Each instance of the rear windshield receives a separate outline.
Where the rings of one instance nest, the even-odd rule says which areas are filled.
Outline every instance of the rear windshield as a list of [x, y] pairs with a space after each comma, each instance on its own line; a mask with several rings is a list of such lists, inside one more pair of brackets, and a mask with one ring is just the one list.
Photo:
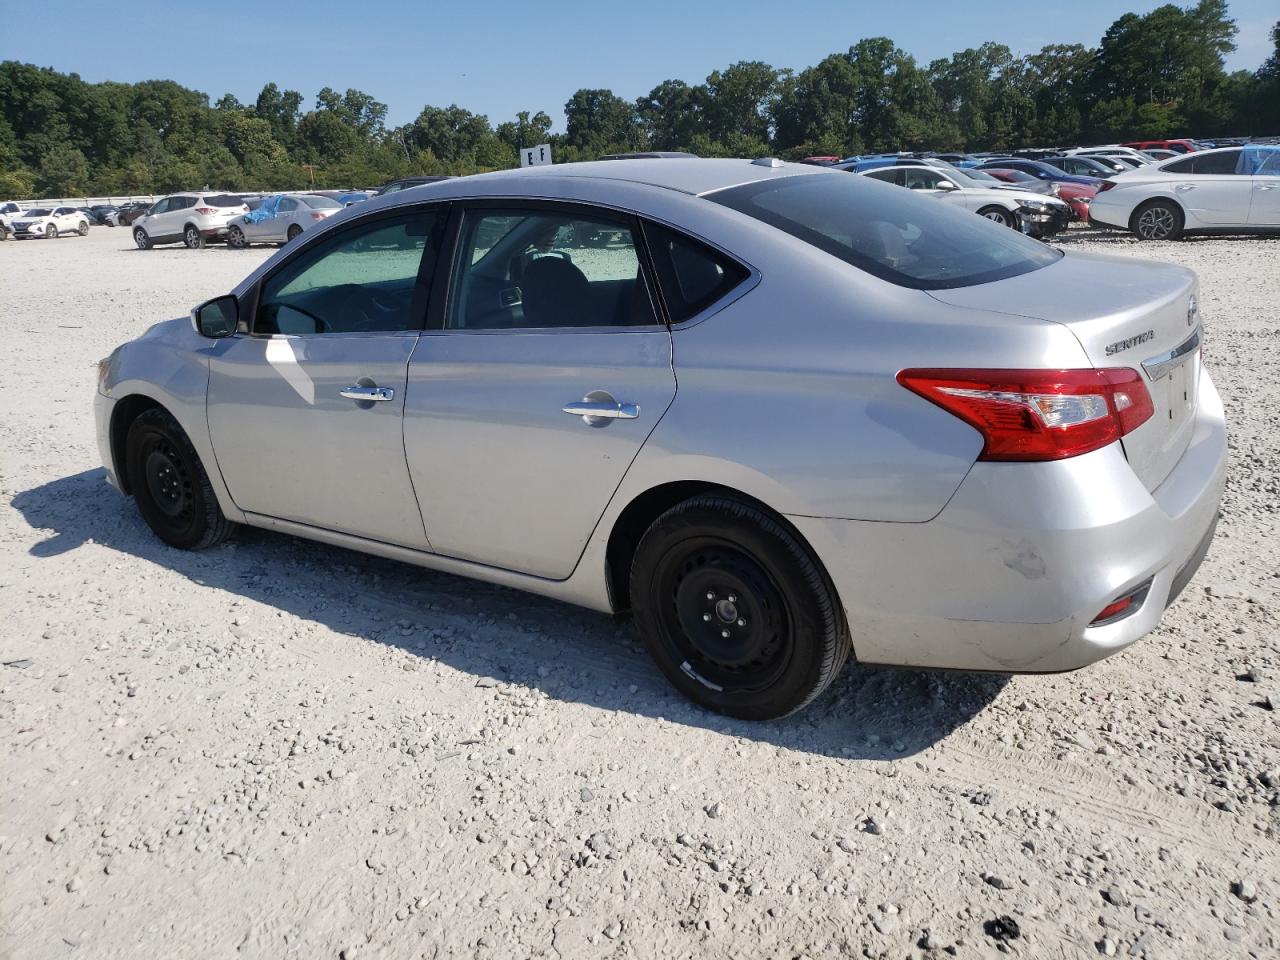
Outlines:
[[775, 227], [877, 277], [905, 287], [929, 290], [970, 286], [1024, 274], [1054, 263], [1063, 255], [1048, 246], [966, 210], [923, 197], [891, 185], [841, 172], [765, 180], [712, 193], [707, 198]]
[[235, 207], [245, 205], [245, 201], [242, 197], [234, 195], [211, 195], [203, 198], [204, 202], [215, 207]]
[[328, 197], [316, 195], [306, 195], [298, 198], [306, 205], [313, 208], [320, 209], [341, 208], [343, 205], [337, 201]]

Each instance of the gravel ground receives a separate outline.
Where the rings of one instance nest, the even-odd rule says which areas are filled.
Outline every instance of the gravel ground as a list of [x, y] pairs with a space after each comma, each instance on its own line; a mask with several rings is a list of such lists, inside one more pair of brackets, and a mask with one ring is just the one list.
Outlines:
[[0, 307], [9, 361], [0, 389], [0, 955], [16, 957], [783, 957], [1026, 956], [1275, 957], [1280, 951], [1280, 627], [1277, 466], [1280, 462], [1280, 239], [1211, 239], [1156, 246], [1077, 230], [1065, 246], [1178, 261], [1200, 272], [1209, 361], [1232, 419], [1232, 457], [1223, 521], [1205, 567], [1157, 632], [1121, 655], [1074, 675], [1011, 678], [852, 667], [802, 716], [761, 726], [723, 720], [684, 704], [650, 665], [629, 624], [536, 598], [260, 531], [200, 555], [166, 549], [101, 477], [90, 408], [97, 359], [150, 324], [228, 289], [271, 251], [132, 251], [126, 231], [95, 228], [87, 238], [0, 244]]

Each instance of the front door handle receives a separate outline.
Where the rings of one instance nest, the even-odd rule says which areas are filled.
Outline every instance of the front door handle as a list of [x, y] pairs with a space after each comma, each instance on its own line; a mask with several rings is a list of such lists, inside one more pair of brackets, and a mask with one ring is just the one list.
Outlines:
[[1195, 186], [1192, 184], [1187, 184], [1179, 184], [1174, 188], [1178, 191], [1183, 192], [1195, 189]]
[[1270, 190], [1275, 189], [1275, 185], [1265, 184], [1257, 184], [1255, 188], [1259, 190], [1266, 191]]
[[339, 395], [344, 398], [359, 401], [390, 401], [394, 399], [394, 389], [386, 387], [364, 386], [356, 384], [341, 390]]

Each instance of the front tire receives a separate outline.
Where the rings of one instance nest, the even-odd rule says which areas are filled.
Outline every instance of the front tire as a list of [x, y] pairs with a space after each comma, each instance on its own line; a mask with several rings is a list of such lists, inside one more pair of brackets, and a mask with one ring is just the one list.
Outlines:
[[90, 228], [88, 221], [81, 221], [77, 231], [80, 237], [84, 237], [88, 235]]
[[142, 517], [155, 534], [172, 547], [191, 550], [203, 549], [224, 541], [236, 530], [236, 524], [226, 518], [219, 507], [206, 473], [190, 440], [172, 415], [160, 408], [151, 408], [138, 416], [130, 425], [126, 440], [125, 463], [134, 498]]
[[199, 249], [205, 247], [205, 238], [198, 228], [193, 225], [188, 225], [184, 231], [184, 245], [189, 249]]
[[56, 225], [50, 225], [46, 230], [44, 236], [48, 239], [57, 239], [59, 235]]
[[994, 222], [999, 223], [1006, 227], [1013, 229], [1018, 229], [1017, 219], [1013, 213], [998, 206], [989, 206], [978, 211], [979, 215]]
[[227, 245], [234, 249], [247, 249], [250, 245], [245, 235], [240, 227], [234, 225], [229, 228], [227, 239]]
[[667, 511], [652, 524], [638, 545], [631, 573], [631, 595], [640, 637], [665, 676], [686, 697], [705, 708], [742, 720], [770, 720], [799, 711], [823, 692], [843, 667], [851, 646], [842, 612], [828, 578], [792, 529], [759, 507], [728, 496], [695, 496]]
[[133, 234], [136, 247], [140, 250], [148, 250], [152, 248], [152, 241], [144, 229], [139, 227], [134, 229]]
[[1185, 217], [1180, 207], [1172, 201], [1161, 199], [1155, 199], [1140, 205], [1135, 211], [1131, 219], [1131, 231], [1140, 238], [1146, 240], [1177, 240], [1182, 234], [1185, 223]]

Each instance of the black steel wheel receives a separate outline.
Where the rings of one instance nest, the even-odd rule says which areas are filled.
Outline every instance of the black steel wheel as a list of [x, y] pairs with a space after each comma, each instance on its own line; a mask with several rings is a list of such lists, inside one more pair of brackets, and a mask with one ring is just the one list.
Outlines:
[[201, 549], [225, 540], [236, 526], [223, 515], [198, 456], [189, 439], [172, 415], [159, 407], [143, 411], [130, 425], [126, 440], [125, 469], [139, 511], [153, 532], [169, 545], [183, 549]]
[[640, 635], [664, 674], [683, 694], [704, 707], [741, 719], [766, 720], [796, 712], [819, 695], [840, 670], [851, 649], [843, 617], [828, 579], [794, 531], [764, 509], [729, 497], [706, 496], [684, 501], [658, 518], [640, 541], [632, 567], [631, 593]]

